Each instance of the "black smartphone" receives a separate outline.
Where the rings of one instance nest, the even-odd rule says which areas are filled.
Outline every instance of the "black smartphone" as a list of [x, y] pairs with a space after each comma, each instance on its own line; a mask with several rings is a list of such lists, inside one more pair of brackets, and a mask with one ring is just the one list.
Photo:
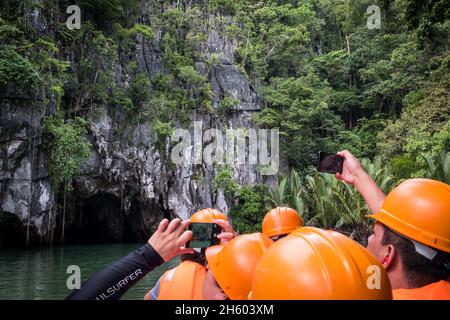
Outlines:
[[342, 173], [343, 164], [344, 158], [340, 156], [335, 154], [331, 154], [321, 151], [320, 150], [318, 158], [317, 169], [319, 172], [334, 173]]
[[186, 247], [193, 248], [205, 248], [210, 246], [219, 244], [221, 240], [216, 237], [221, 233], [222, 230], [220, 226], [216, 224], [212, 223], [191, 223], [188, 229], [192, 231], [193, 234], [191, 239], [186, 245]]

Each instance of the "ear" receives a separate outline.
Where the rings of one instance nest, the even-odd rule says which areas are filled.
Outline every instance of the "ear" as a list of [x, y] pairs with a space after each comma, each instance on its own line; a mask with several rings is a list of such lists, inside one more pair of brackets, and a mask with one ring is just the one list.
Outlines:
[[393, 263], [397, 253], [395, 247], [392, 245], [391, 244], [383, 246], [381, 254], [382, 260], [381, 258], [381, 263], [386, 270], [388, 270], [388, 268], [392, 266]]

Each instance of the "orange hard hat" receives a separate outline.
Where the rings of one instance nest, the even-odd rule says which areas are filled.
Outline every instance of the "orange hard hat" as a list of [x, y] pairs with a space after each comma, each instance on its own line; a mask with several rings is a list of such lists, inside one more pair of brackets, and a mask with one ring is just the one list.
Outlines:
[[402, 183], [391, 191], [386, 197], [380, 209], [377, 213], [368, 216], [383, 224], [390, 229], [406, 237], [430, 247], [450, 253], [450, 185], [439, 181], [428, 179], [409, 179]]
[[209, 267], [217, 282], [228, 297], [233, 300], [246, 300], [251, 289], [253, 274], [258, 261], [267, 249], [273, 242], [270, 238], [261, 233], [240, 235], [222, 246], [212, 246], [206, 250], [206, 256]]
[[276, 207], [268, 212], [265, 216], [263, 220], [262, 227], [262, 232], [269, 237], [278, 236], [288, 234], [294, 230], [304, 225], [302, 219], [296, 210], [288, 207]]
[[337, 232], [310, 227], [303, 227], [294, 231], [286, 237], [273, 244], [259, 261], [254, 274], [250, 299], [263, 299], [272, 300], [285, 299], [289, 300], [336, 299], [392, 299], [391, 286], [385, 270], [375, 257], [364, 247], [347, 237]]
[[220, 219], [228, 221], [228, 219], [226, 215], [219, 211], [215, 209], [210, 208], [206, 208], [196, 212], [190, 217], [191, 223], [213, 223], [213, 220], [218, 219], [216, 220]]

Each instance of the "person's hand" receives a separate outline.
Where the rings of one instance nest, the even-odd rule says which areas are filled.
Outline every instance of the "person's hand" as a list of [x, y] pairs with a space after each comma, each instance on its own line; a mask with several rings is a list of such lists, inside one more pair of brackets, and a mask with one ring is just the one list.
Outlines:
[[361, 165], [359, 160], [347, 150], [336, 153], [344, 158], [342, 174], [336, 172], [336, 178], [341, 180], [355, 187], [358, 192], [362, 195], [372, 213], [376, 213], [380, 209], [385, 198], [385, 194], [363, 168]]
[[220, 226], [223, 230], [216, 238], [220, 239], [222, 244], [224, 244], [228, 242], [234, 238], [238, 236], [238, 235], [234, 230], [229, 222], [225, 220], [219, 219], [214, 219], [213, 222]]
[[185, 248], [186, 243], [192, 238], [192, 231], [186, 229], [190, 222], [190, 219], [182, 221], [180, 218], [176, 218], [169, 223], [169, 219], [163, 219], [160, 223], [157, 230], [151, 237], [148, 242], [158, 253], [162, 257], [165, 262], [177, 255], [194, 252], [194, 250], [190, 248]]
[[348, 150], [344, 150], [337, 153], [340, 156], [344, 158], [343, 165], [342, 173], [336, 173], [336, 178], [345, 182], [353, 186], [361, 174], [365, 172], [361, 165], [359, 160], [352, 154]]

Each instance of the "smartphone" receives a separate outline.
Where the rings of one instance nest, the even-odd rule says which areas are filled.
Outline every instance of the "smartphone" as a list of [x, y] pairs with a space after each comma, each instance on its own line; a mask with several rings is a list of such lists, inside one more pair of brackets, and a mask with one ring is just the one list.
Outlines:
[[344, 158], [340, 156], [335, 154], [331, 154], [321, 151], [320, 150], [318, 158], [317, 169], [319, 172], [334, 173], [342, 173], [343, 164]]
[[221, 240], [216, 237], [221, 233], [222, 230], [220, 226], [216, 224], [212, 223], [191, 223], [188, 229], [192, 231], [193, 234], [191, 239], [186, 245], [186, 247], [193, 248], [205, 248], [210, 246], [219, 244]]

